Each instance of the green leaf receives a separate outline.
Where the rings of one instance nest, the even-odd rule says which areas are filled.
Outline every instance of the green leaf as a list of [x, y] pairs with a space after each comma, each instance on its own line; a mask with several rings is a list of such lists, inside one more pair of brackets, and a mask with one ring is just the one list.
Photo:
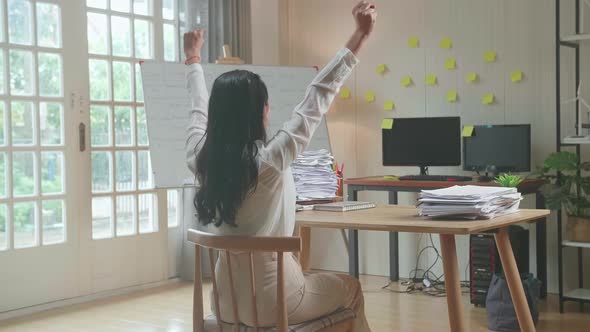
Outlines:
[[560, 172], [575, 171], [578, 169], [579, 159], [575, 153], [563, 151], [561, 152], [557, 152], [552, 154], [545, 160], [544, 165], [545, 170], [551, 170]]

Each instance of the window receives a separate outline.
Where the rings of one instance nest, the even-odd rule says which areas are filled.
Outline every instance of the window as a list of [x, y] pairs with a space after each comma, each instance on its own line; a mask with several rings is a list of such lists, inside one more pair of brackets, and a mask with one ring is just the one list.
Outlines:
[[0, 250], [15, 249], [62, 243], [67, 240], [65, 168], [64, 106], [61, 17], [61, 9], [58, 3], [47, 1], [25, 0], [0, 1], [0, 179]]

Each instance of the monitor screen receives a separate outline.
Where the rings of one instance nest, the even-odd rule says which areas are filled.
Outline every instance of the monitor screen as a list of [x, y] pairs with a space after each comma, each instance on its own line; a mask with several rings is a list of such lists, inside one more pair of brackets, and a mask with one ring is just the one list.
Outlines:
[[461, 164], [460, 133], [460, 117], [433, 117], [429, 118], [395, 118], [392, 129], [382, 129], [382, 157], [384, 166], [455, 166]]
[[496, 173], [501, 172], [523, 172], [530, 171], [531, 140], [530, 133], [530, 125], [503, 125], [475, 126], [472, 137], [464, 137], [464, 161], [463, 166], [464, 170], [479, 171], [484, 171]]

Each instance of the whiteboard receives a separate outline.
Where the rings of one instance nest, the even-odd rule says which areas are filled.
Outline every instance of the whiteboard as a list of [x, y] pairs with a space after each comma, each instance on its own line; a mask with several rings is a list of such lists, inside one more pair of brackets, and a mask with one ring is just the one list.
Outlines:
[[[182, 64], [150, 62], [146, 62], [141, 65], [141, 70], [150, 149], [151, 164], [156, 188], [172, 188], [194, 183], [194, 177], [186, 165], [185, 143], [191, 105], [186, 86], [186, 66]], [[215, 79], [221, 74], [234, 69], [245, 69], [259, 74], [266, 85], [269, 93], [269, 101], [271, 110], [268, 137], [272, 137], [291, 116], [294, 108], [303, 98], [308, 85], [317, 74], [314, 68], [241, 65], [218, 65], [208, 64], [203, 66], [206, 84], [209, 91]], [[331, 151], [327, 125], [324, 117], [307, 150], [326, 149]]]

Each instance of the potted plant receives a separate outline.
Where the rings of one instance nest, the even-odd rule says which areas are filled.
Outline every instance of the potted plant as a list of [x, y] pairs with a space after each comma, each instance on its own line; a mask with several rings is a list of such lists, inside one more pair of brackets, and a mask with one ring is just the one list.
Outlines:
[[585, 175], [586, 171], [590, 171], [590, 162], [581, 162], [579, 157], [575, 153], [567, 152], [557, 152], [552, 154], [544, 161], [543, 166], [538, 168], [537, 171], [539, 177], [546, 180], [547, 184], [542, 187], [541, 191], [546, 200], [546, 204], [549, 209], [556, 210], [563, 208], [566, 212], [568, 216], [566, 230], [567, 238], [572, 241], [590, 242], [590, 176]]
[[508, 173], [505, 173], [498, 175], [494, 180], [495, 183], [503, 187], [512, 187], [516, 188], [523, 180], [523, 178], [517, 175], [515, 175]]

